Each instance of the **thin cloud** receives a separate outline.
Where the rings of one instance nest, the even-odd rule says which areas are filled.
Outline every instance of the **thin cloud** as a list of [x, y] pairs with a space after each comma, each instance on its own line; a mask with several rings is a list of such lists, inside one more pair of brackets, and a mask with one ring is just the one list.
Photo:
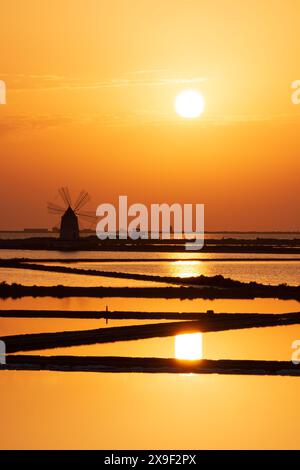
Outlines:
[[[140, 71], [132, 72], [131, 77], [121, 77], [100, 81], [86, 81], [76, 78], [72, 78], [56, 75], [17, 74], [13, 75], [9, 74], [0, 74], [0, 76], [6, 80], [9, 88], [14, 91], [29, 91], [40, 90], [44, 91], [57, 90], [80, 90], [114, 88], [139, 87], [154, 87], [178, 84], [192, 84], [205, 82], [210, 78], [206, 77], [165, 77], [167, 78], [150, 77], [144, 78], [143, 76], [147, 74], [149, 75], [153, 74], [154, 70], [150, 71]], [[139, 78], [132, 78], [132, 75], [137, 75]]]
[[6, 134], [17, 132], [38, 130], [42, 130], [51, 127], [57, 127], [74, 122], [71, 116], [59, 116], [55, 115], [41, 116], [33, 116], [19, 115], [17, 116], [7, 116], [3, 117], [0, 121], [0, 135], [2, 136]]
[[[82, 114], [78, 116], [66, 115], [44, 115], [28, 116], [24, 115], [14, 116], [7, 116], [0, 119], [0, 136], [17, 132], [28, 132], [41, 131], [45, 129], [70, 125], [89, 127], [90, 126], [98, 126], [102, 128], [111, 127], [134, 127], [146, 125], [162, 125], [183, 126], [183, 121], [178, 116], [167, 113], [161, 114], [154, 110], [137, 110], [134, 112], [128, 113], [102, 114], [98, 113], [90, 114]], [[300, 112], [293, 114], [254, 115], [228, 115], [224, 116], [216, 115], [205, 116], [198, 120], [194, 120], [191, 124], [195, 127], [202, 128], [230, 126], [253, 125], [258, 123], [279, 124], [285, 122], [296, 123], [300, 118]]]

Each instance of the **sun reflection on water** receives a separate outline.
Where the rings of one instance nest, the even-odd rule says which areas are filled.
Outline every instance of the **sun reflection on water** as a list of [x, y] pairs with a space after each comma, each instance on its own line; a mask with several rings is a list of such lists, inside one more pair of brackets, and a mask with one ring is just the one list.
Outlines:
[[202, 274], [201, 270], [203, 263], [204, 262], [198, 261], [190, 261], [187, 260], [183, 261], [176, 261], [172, 263], [172, 274], [175, 276], [183, 278], [190, 277], [198, 276]]
[[202, 333], [194, 333], [190, 334], [184, 334], [175, 336], [175, 358], [177, 359], [194, 360], [198, 360], [203, 358], [203, 337]]

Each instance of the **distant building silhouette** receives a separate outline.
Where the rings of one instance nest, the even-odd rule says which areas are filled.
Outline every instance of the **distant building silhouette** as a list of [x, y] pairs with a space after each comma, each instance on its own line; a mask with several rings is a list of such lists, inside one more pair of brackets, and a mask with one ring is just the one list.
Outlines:
[[60, 226], [59, 230], [54, 227], [52, 231], [59, 231], [60, 235], [60, 240], [67, 241], [75, 241], [80, 238], [79, 221], [79, 217], [92, 223], [97, 219], [94, 214], [86, 211], [82, 212], [82, 208], [89, 202], [90, 198], [89, 194], [84, 190], [82, 190], [73, 204], [68, 187], [62, 187], [58, 191], [64, 207], [55, 203], [48, 203], [48, 211], [53, 214], [61, 215]]

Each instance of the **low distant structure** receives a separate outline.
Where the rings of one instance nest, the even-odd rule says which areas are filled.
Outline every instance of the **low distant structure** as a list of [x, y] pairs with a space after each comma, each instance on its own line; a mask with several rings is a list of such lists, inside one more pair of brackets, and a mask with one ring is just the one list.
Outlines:
[[26, 233], [47, 233], [48, 231], [48, 229], [46, 228], [25, 228], [22, 230]]
[[215, 314], [214, 310], [207, 310], [206, 314], [209, 315], [214, 315]]

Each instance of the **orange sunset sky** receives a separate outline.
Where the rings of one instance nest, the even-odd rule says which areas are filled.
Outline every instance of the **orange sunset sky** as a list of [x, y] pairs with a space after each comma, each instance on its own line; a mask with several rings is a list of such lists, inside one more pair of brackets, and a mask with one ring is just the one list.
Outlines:
[[[206, 230], [300, 230], [300, 196], [299, 185], [300, 163], [300, 107], [291, 103], [291, 83], [300, 78], [300, 2], [296, 0], [242, 0], [25, 0], [0, 1], [0, 77], [7, 85], [7, 105], [0, 105], [0, 146], [1, 168], [0, 203], [0, 229], [53, 226], [53, 222], [46, 209], [47, 201], [55, 199], [57, 188], [65, 184], [75, 191], [84, 188], [90, 192], [94, 208], [102, 202], [116, 202], [119, 194], [129, 195], [129, 203], [188, 202], [205, 204]], [[206, 102], [205, 112], [198, 119], [186, 120], [175, 114], [174, 105], [175, 96], [186, 87], [200, 90]]]

